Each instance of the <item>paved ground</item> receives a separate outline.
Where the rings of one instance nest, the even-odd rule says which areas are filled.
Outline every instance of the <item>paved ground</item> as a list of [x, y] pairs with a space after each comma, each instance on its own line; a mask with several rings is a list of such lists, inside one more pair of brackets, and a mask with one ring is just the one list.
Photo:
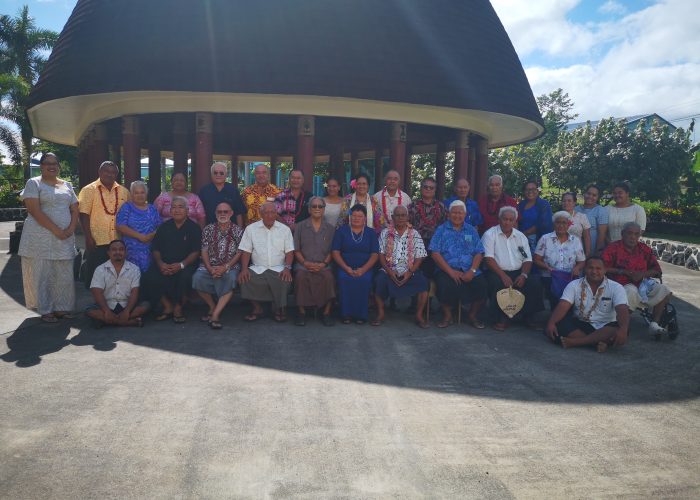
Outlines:
[[[84, 318], [46, 326], [22, 307], [21, 279], [17, 257], [0, 256], [0, 381], [0, 496], [6, 498], [266, 498], [349, 498], [426, 497], [479, 498], [700, 497], [700, 314], [700, 274], [665, 265], [666, 281], [676, 290], [682, 333], [675, 342], [649, 340], [636, 317], [630, 345], [601, 355], [586, 349], [565, 351], [546, 342], [540, 333], [515, 328], [503, 334], [460, 327], [419, 331], [407, 317], [395, 312], [383, 328], [341, 326], [328, 329], [312, 322], [305, 329], [266, 320], [245, 325], [241, 304], [231, 306], [224, 317], [226, 328], [216, 334], [193, 319], [184, 325], [150, 323], [142, 330], [91, 329]], [[79, 288], [81, 305], [90, 298]]]

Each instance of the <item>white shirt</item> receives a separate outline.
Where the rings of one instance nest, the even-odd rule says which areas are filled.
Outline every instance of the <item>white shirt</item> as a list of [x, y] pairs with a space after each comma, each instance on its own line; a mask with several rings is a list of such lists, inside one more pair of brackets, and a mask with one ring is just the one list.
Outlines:
[[[588, 321], [594, 328], [599, 329], [609, 323], [617, 320], [615, 306], [628, 304], [627, 296], [623, 286], [612, 280], [605, 278], [599, 288], [604, 288], [596, 307], [590, 314], [590, 318]], [[595, 301], [595, 295], [585, 277], [569, 282], [564, 290], [561, 299], [573, 305], [574, 314], [580, 321], [586, 321], [581, 314], [581, 286], [583, 282], [585, 289], [585, 298], [583, 306], [583, 311], [586, 316]]]
[[286, 254], [294, 250], [293, 236], [289, 227], [276, 220], [270, 230], [265, 226], [262, 219], [246, 227], [239, 245], [239, 250], [251, 253], [251, 263], [249, 268], [257, 274], [261, 274], [267, 270], [281, 272], [284, 268]]
[[529, 241], [525, 235], [517, 229], [513, 229], [509, 238], [503, 232], [499, 224], [485, 231], [482, 237], [482, 244], [485, 251], [484, 256], [493, 258], [502, 270], [507, 271], [515, 271], [521, 269], [523, 263], [532, 261], [529, 245]]
[[[575, 266], [577, 262], [585, 261], [585, 256], [581, 241], [579, 238], [571, 234], [568, 235], [568, 239], [563, 243], [560, 242], [555, 232], [551, 232], [542, 236], [538, 242], [535, 250], [535, 254], [543, 257], [546, 264], [558, 270], [571, 272]], [[549, 276], [551, 272], [542, 270], [542, 276]]]
[[110, 309], [114, 309], [118, 302], [123, 308], [127, 305], [132, 289], [140, 287], [140, 278], [141, 274], [138, 266], [125, 259], [121, 271], [117, 274], [115, 267], [110, 260], [96, 267], [91, 283], [90, 288], [98, 288], [102, 289], [107, 304]]
[[[384, 213], [384, 217], [387, 222], [393, 219], [393, 211], [395, 207], [400, 205], [408, 207], [412, 201], [408, 194], [398, 189], [394, 195], [390, 195], [388, 191], [384, 195], [384, 188], [374, 195], [375, 200]], [[384, 212], [383, 199], [384, 198], [386, 206], [386, 211]]]
[[571, 225], [569, 227], [568, 232], [573, 235], [579, 238], [582, 238], [583, 230], [591, 228], [591, 224], [588, 218], [585, 214], [579, 212], [575, 212], [572, 216], [573, 220]]
[[[414, 228], [405, 228], [403, 235], [399, 235], [397, 230], [394, 229], [394, 246], [391, 259], [394, 271], [400, 276], [409, 271], [408, 260], [408, 240], [409, 232], [413, 234], [413, 259], [425, 258], [427, 255], [423, 241], [419, 233]], [[379, 239], [379, 244], [380, 252], [386, 256], [387, 246], [390, 228], [386, 228], [382, 230]]]

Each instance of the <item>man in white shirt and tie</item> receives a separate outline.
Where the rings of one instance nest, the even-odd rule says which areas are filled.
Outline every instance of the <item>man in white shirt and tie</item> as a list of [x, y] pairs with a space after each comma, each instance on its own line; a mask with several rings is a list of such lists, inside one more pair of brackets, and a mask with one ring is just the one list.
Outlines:
[[542, 289], [539, 277], [529, 275], [533, 264], [527, 237], [514, 227], [517, 222], [518, 212], [513, 206], [503, 206], [499, 212], [499, 224], [487, 230], [482, 237], [482, 244], [485, 250], [484, 261], [489, 271], [486, 276], [489, 287], [492, 313], [496, 315], [497, 320], [493, 327], [499, 331], [505, 330], [509, 325], [508, 319], [498, 307], [496, 298], [499, 291], [505, 288], [516, 288], [525, 295], [525, 303], [520, 313], [526, 324], [531, 327], [537, 327], [533, 318], [533, 314], [544, 309]]
[[261, 220], [246, 227], [239, 246], [241, 253], [241, 271], [237, 279], [241, 285], [241, 297], [250, 300], [253, 308], [250, 314], [245, 317], [245, 321], [255, 321], [260, 318], [263, 312], [261, 302], [271, 300], [275, 322], [286, 322], [287, 297], [292, 280], [291, 269], [294, 256], [294, 245], [292, 233], [287, 226], [277, 221], [277, 211], [274, 203], [266, 202], [260, 206]]

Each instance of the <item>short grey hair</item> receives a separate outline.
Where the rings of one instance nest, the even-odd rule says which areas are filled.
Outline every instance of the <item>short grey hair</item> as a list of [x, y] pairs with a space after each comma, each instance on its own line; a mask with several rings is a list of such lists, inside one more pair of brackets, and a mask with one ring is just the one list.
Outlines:
[[309, 200], [308, 204], [310, 205], [313, 204], [314, 200], [318, 200], [322, 202], [324, 209], [326, 205], [326, 203], [323, 197], [317, 196], [312, 196]]
[[491, 175], [488, 179], [488, 184], [491, 184], [491, 181], [497, 179], [502, 186], [503, 183], [503, 179], [501, 175], [495, 174], [493, 175]]
[[401, 209], [406, 211], [407, 215], [408, 214], [408, 210], [406, 206], [402, 205], [397, 205], [392, 211], [392, 215], [395, 214], [397, 209]]
[[171, 203], [171, 209], [176, 203], [181, 204], [183, 205], [186, 210], [189, 210], [188, 202], [187, 198], [186, 198], [182, 196], [176, 196], [172, 198]]
[[638, 223], [631, 221], [624, 224], [621, 232], [624, 232], [630, 229], [636, 229], [640, 231], [642, 230], [641, 226]]
[[557, 222], [555, 221], [561, 218], [565, 218], [568, 222], [569, 221], [573, 220], [573, 218], [569, 212], [562, 210], [563, 211], [558, 211], [552, 215], [552, 222]]
[[466, 211], [466, 207], [465, 203], [460, 200], [454, 200], [454, 201], [450, 203], [448, 210], [449, 211], [450, 211], [454, 208], [461, 208], [465, 213]]
[[265, 207], [272, 207], [272, 208], [276, 213], [277, 211], [276, 205], [275, 203], [270, 201], [265, 201], [267, 202], [262, 203], [259, 208], [259, 213], [261, 216]]
[[517, 220], [518, 214], [518, 213], [517, 209], [511, 206], [505, 206], [500, 208], [498, 216], [499, 220], [501, 219], [506, 212], [512, 212]]
[[226, 170], [226, 174], [228, 174], [228, 167], [225, 163], [218, 161], [212, 164], [210, 168], [210, 175], [213, 175], [214, 169], [217, 166], [222, 166]]
[[139, 187], [143, 187], [143, 190], [144, 188], [146, 194], [148, 194], [148, 187], [146, 183], [144, 181], [140, 180], [134, 180], [130, 185], [129, 190], [132, 195], [134, 191], [134, 188]]

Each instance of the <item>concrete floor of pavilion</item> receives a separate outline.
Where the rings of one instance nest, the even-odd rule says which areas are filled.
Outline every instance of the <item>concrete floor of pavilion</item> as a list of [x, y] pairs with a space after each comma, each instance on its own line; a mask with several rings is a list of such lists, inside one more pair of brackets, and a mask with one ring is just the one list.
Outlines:
[[[515, 327], [502, 334], [460, 326], [422, 330], [412, 324], [411, 317], [392, 312], [382, 328], [338, 325], [330, 329], [310, 320], [304, 329], [267, 320], [246, 324], [240, 304], [226, 309], [224, 330], [214, 332], [196, 320], [200, 311], [191, 311], [186, 325], [149, 322], [144, 329], [91, 329], [86, 317], [47, 326], [23, 307], [19, 258], [6, 255], [7, 239], [0, 239], [0, 380], [0, 496], [7, 498], [204, 497], [345, 497], [380, 498], [391, 497], [516, 498], [628, 496], [697, 498], [700, 494], [700, 274], [664, 264], [665, 280], [675, 291], [682, 333], [676, 341], [653, 342], [645, 333], [641, 319], [635, 316], [630, 344], [601, 355], [587, 349], [564, 350], [546, 342], [540, 333]], [[79, 306], [90, 302], [89, 294], [78, 286]], [[0, 238], [6, 238], [10, 225], [1, 223]]]

